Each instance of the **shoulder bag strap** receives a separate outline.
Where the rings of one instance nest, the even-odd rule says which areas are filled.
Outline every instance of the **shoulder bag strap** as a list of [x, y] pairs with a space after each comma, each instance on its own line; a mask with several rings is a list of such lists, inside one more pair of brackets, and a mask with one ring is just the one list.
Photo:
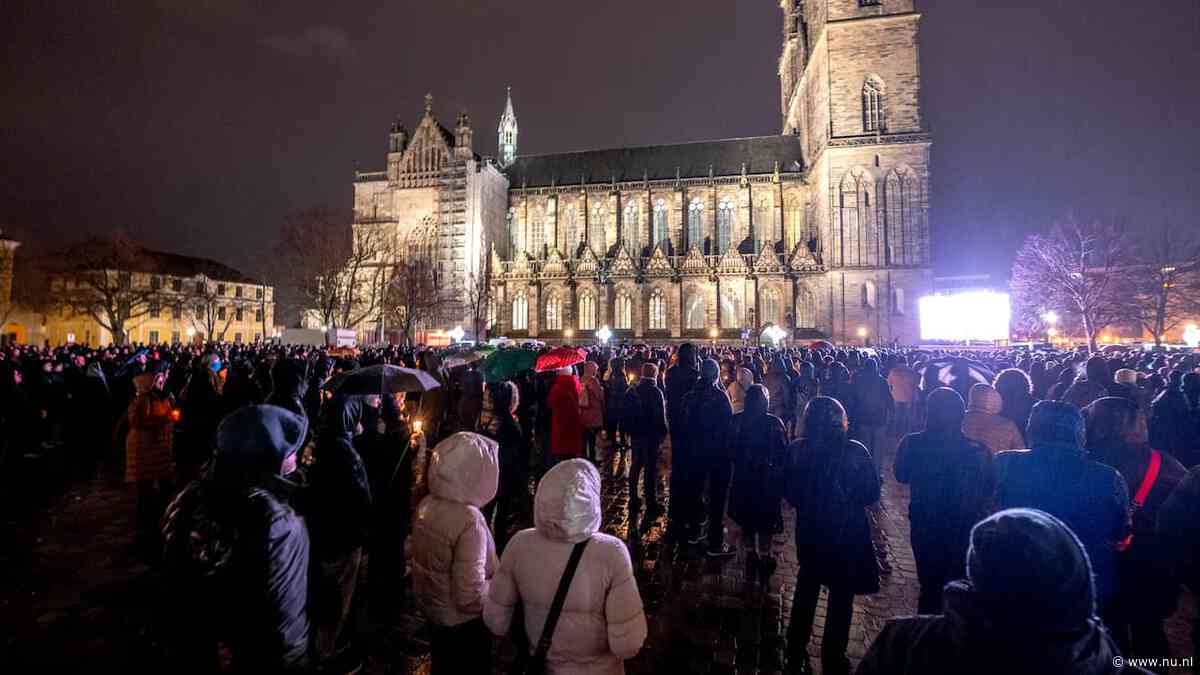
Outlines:
[[1132, 501], [1135, 508], [1139, 509], [1143, 507], [1156, 481], [1161, 468], [1161, 453], [1156, 450], [1151, 450], [1149, 465], [1141, 483]]
[[591, 537], [575, 545], [571, 553], [565, 569], [559, 583], [555, 596], [549, 610], [536, 651], [526, 671], [526, 675], [534, 675], [543, 672], [546, 659], [551, 646], [553, 635], [564, 605], [571, 584], [585, 549]]

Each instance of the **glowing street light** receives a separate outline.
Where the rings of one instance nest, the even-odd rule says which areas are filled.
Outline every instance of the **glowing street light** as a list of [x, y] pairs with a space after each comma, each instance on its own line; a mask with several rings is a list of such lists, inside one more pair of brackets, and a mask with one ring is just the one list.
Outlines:
[[465, 335], [464, 329], [461, 326], [457, 326], [449, 332], [449, 336], [455, 344], [461, 341]]
[[787, 336], [787, 332], [777, 326], [772, 325], [763, 330], [763, 334], [777, 347], [779, 343]]
[[1200, 347], [1200, 327], [1193, 323], [1186, 326], [1183, 332], [1182, 337], [1183, 340], [1189, 347], [1194, 348]]
[[186, 329], [186, 334], [190, 341], [196, 334], [196, 330], [190, 327]]
[[566, 328], [564, 332], [564, 337], [568, 340], [572, 339], [574, 334], [574, 330], [570, 328]]
[[606, 325], [601, 328], [596, 334], [602, 344], [606, 344], [610, 340], [612, 336], [612, 332], [610, 328]]
[[1045, 323], [1051, 326], [1055, 326], [1059, 320], [1059, 316], [1056, 312], [1052, 311], [1047, 311], [1041, 317]]
[[324, 324], [319, 329], [323, 332], [328, 332], [329, 328], [329, 326]]
[[868, 329], [864, 326], [860, 326], [857, 331], [858, 338], [865, 338], [869, 335]]

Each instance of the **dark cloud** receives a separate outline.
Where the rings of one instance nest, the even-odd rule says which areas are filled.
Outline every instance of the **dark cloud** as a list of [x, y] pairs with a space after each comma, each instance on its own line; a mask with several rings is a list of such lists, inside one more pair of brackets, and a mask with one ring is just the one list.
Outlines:
[[351, 37], [344, 29], [331, 25], [322, 24], [309, 26], [297, 34], [271, 36], [263, 40], [263, 44], [271, 49], [291, 57], [306, 58], [319, 58], [340, 64], [351, 64], [357, 60], [358, 54]]

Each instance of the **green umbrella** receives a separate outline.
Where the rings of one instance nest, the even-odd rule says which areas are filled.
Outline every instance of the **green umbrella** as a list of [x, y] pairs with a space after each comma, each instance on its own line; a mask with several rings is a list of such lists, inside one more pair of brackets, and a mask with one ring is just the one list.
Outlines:
[[483, 365], [481, 371], [486, 382], [496, 382], [510, 379], [517, 374], [533, 368], [537, 359], [537, 353], [532, 350], [524, 349], [501, 349], [488, 356]]

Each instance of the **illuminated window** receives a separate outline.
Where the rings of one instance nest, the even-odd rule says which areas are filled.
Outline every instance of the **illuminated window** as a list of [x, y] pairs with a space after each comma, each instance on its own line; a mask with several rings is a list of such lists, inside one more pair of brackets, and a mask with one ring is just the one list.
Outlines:
[[655, 202], [653, 213], [653, 230], [652, 237], [654, 246], [659, 247], [666, 253], [669, 253], [668, 230], [668, 214], [667, 207], [664, 201], [660, 199]]
[[885, 194], [886, 206], [884, 213], [887, 220], [887, 244], [891, 264], [904, 266], [922, 264], [921, 242], [922, 236], [919, 225], [919, 186], [915, 175], [910, 169], [903, 167], [889, 172], [885, 185]]
[[721, 199], [718, 206], [717, 237], [718, 244], [717, 253], [722, 254], [728, 250], [731, 242], [734, 223], [734, 212], [735, 206], [733, 201], [729, 196]]
[[661, 290], [655, 289], [650, 298], [648, 307], [649, 313], [649, 329], [654, 330], [666, 330], [667, 326], [667, 320], [668, 304]]
[[686, 303], [685, 326], [686, 330], [701, 330], [706, 327], [707, 319], [706, 309], [704, 299], [698, 294], [695, 293], [688, 296]]
[[868, 132], [887, 131], [886, 112], [884, 105], [884, 88], [882, 80], [872, 74], [864, 83], [862, 97], [864, 130]]
[[799, 328], [816, 328], [817, 324], [817, 312], [815, 299], [811, 290], [805, 286], [801, 286], [798, 290], [797, 301], [797, 307], [796, 326]]
[[591, 219], [589, 225], [589, 243], [593, 251], [599, 255], [603, 255], [607, 250], [607, 246], [606, 242], [608, 222], [608, 214], [607, 209], [603, 206], [597, 206], [593, 208]]
[[626, 206], [624, 212], [624, 219], [622, 225], [622, 246], [631, 252], [636, 253], [638, 249], [638, 232], [640, 228], [640, 211], [636, 201], [630, 201]]
[[688, 212], [687, 240], [686, 245], [689, 249], [693, 247], [703, 247], [704, 217], [704, 204], [700, 198], [693, 198], [690, 202]]
[[619, 330], [632, 330], [633, 305], [632, 300], [628, 293], [623, 292], [616, 297], [615, 314], [615, 328]]
[[737, 328], [742, 326], [743, 320], [743, 311], [741, 299], [736, 295], [730, 292], [726, 292], [720, 299], [721, 325], [724, 328]]
[[557, 294], [553, 294], [547, 299], [545, 312], [546, 330], [562, 330], [562, 302], [560, 298]]
[[775, 289], [768, 289], [762, 294], [761, 303], [761, 315], [759, 323], [761, 325], [772, 324], [777, 325], [781, 325], [780, 312], [781, 304], [779, 294]]
[[579, 307], [578, 327], [582, 330], [596, 330], [596, 301], [594, 296], [589, 293], [585, 293], [580, 296], [578, 301]]
[[518, 331], [523, 331], [528, 329], [528, 304], [524, 294], [519, 294], [512, 300], [512, 329]]

